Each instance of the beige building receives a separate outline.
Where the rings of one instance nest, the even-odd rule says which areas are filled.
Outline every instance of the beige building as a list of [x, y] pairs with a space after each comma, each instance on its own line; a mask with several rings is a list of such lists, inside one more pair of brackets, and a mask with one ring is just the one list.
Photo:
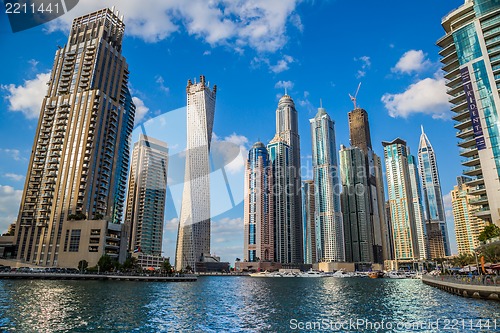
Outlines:
[[465, 254], [472, 253], [480, 244], [478, 239], [479, 235], [483, 230], [487, 223], [481, 218], [477, 217], [475, 213], [479, 210], [478, 206], [471, 204], [471, 201], [477, 197], [471, 194], [475, 189], [466, 183], [470, 180], [466, 177], [457, 177], [458, 183], [451, 192], [452, 202], [452, 206], [457, 244], [458, 250], [458, 254]]
[[[22, 262], [45, 266], [65, 266], [76, 267], [79, 260], [103, 253], [102, 245], [93, 253], [89, 235], [95, 224], [100, 224], [101, 238], [108, 232], [103, 224], [108, 224], [108, 230], [120, 229], [123, 211], [129, 155], [129, 137], [133, 128], [135, 109], [128, 87], [128, 66], [121, 52], [125, 23], [111, 9], [103, 9], [74, 19], [66, 46], [57, 49], [46, 94], [41, 103], [41, 109], [16, 226], [17, 259]], [[79, 239], [78, 256], [68, 250], [67, 238]]]

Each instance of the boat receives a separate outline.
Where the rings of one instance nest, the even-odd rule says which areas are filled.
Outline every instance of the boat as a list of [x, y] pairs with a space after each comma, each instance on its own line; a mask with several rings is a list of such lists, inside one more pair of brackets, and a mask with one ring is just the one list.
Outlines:
[[351, 273], [345, 272], [345, 270], [343, 269], [341, 269], [335, 272], [335, 273], [331, 275], [331, 277], [340, 278], [348, 278], [353, 277], [353, 274]]
[[249, 274], [250, 277], [268, 277], [269, 272], [267, 271], [260, 271], [262, 272], [258, 272]]
[[395, 271], [391, 271], [386, 274], [386, 275], [388, 278], [395, 279], [403, 279], [407, 278], [405, 273], [403, 272]]
[[375, 272], [368, 272], [368, 277], [373, 278], [379, 278], [383, 277], [384, 274], [383, 273], [378, 271], [373, 271]]
[[302, 272], [298, 274], [298, 277], [311, 278], [317, 278], [326, 277], [326, 276], [323, 272], [315, 271], [312, 269], [310, 269], [310, 270], [306, 272]]

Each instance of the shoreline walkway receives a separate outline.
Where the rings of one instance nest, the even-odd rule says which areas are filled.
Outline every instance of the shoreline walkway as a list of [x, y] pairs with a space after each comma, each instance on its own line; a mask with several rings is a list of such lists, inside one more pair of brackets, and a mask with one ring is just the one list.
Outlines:
[[500, 276], [477, 276], [473, 277], [463, 276], [445, 276], [447, 275], [436, 276], [424, 275], [422, 278], [423, 283], [460, 296], [494, 300], [500, 301]]

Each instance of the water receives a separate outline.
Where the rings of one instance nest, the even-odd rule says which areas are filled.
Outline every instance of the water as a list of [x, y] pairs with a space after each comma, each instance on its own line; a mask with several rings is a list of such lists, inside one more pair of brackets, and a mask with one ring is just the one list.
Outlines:
[[[154, 283], [115, 281], [80, 281], [0, 280], [0, 331], [31, 332], [259, 332], [307, 332], [316, 331], [359, 332], [486, 332], [500, 331], [500, 302], [462, 298], [425, 285], [419, 280], [363, 279], [347, 279], [325, 278], [320, 279], [227, 277], [201, 277], [195, 283]], [[378, 326], [383, 321], [406, 326], [393, 326], [392, 330]], [[424, 326], [407, 326], [434, 322], [440, 320], [434, 330]], [[365, 320], [355, 328], [346, 326], [349, 320]], [[310, 326], [315, 323], [329, 326]], [[496, 330], [494, 324], [495, 318], [498, 322]], [[488, 319], [490, 324], [489, 330], [486, 326]]]

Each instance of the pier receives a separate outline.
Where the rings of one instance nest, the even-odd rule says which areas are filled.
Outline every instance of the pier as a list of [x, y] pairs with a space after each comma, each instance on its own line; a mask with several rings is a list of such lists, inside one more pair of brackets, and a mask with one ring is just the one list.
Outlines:
[[0, 279], [10, 279], [14, 280], [18, 279], [41, 280], [99, 280], [122, 281], [158, 282], [193, 282], [197, 281], [197, 276], [189, 275], [174, 276], [136, 275], [103, 274], [79, 274], [57, 273], [38, 273], [0, 272]]
[[495, 300], [500, 301], [500, 276], [476, 276], [472, 277], [464, 276], [448, 276], [444, 275], [440, 276], [436, 276], [424, 275], [422, 278], [423, 283], [463, 297], [470, 297], [474, 298]]

